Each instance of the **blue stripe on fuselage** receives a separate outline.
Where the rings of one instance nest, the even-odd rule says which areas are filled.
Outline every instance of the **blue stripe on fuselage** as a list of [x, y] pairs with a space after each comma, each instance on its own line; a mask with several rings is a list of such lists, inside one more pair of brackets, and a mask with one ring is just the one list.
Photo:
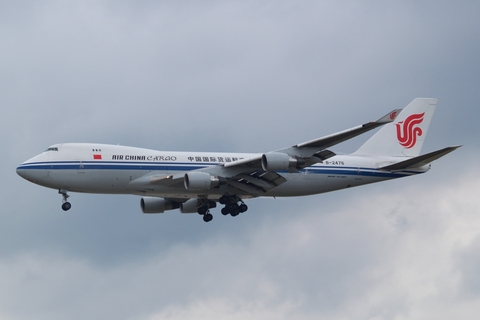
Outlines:
[[[218, 163], [177, 163], [165, 162], [161, 163], [143, 162], [127, 162], [95, 161], [63, 161], [59, 162], [42, 162], [26, 163], [19, 166], [16, 170], [139, 170], [154, 171], [158, 170], [165, 171], [189, 171], [219, 165]], [[316, 166], [311, 166], [299, 171], [302, 173], [315, 174], [338, 175], [371, 176], [387, 178], [397, 178], [422, 173], [414, 171], [390, 172], [381, 171], [375, 168], [357, 167]], [[288, 171], [277, 171], [280, 173], [288, 173]]]

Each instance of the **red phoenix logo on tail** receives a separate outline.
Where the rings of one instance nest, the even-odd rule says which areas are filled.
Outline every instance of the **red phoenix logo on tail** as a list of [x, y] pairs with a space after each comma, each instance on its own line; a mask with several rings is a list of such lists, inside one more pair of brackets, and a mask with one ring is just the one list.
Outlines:
[[406, 118], [405, 121], [402, 121], [396, 124], [397, 137], [400, 144], [406, 148], [410, 148], [414, 147], [417, 141], [417, 137], [422, 135], [422, 129], [417, 126], [422, 123], [424, 119], [424, 113], [420, 114], [413, 114]]

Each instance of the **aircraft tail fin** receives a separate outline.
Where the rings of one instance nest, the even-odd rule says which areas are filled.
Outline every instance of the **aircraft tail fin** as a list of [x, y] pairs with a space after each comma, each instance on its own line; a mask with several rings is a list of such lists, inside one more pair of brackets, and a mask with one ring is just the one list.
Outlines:
[[432, 98], [416, 98], [402, 110], [395, 120], [395, 121], [384, 126], [358, 149], [354, 154], [359, 155], [380, 156], [419, 157], [438, 99]]

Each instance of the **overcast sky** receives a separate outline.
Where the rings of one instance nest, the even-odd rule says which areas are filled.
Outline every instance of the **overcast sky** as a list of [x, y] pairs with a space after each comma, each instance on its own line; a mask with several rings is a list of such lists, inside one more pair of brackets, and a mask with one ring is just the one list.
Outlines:
[[[480, 312], [480, 130], [478, 125], [480, 97], [480, 3], [474, 1], [122, 1], [4, 1], [0, 3], [0, 137], [2, 151], [0, 210], [0, 319], [375, 319], [477, 319]], [[29, 183], [15, 174], [15, 166], [58, 142], [96, 142], [129, 145], [160, 150], [266, 152], [339, 131], [378, 118], [394, 108], [402, 108], [416, 97], [440, 98], [423, 152], [461, 143], [463, 147], [436, 162], [427, 174], [333, 193], [300, 198], [249, 200], [249, 211], [235, 218], [222, 216], [217, 208], [213, 222], [205, 224], [197, 214], [183, 215], [176, 210], [159, 215], [141, 215], [138, 197], [71, 194], [72, 210], [63, 213], [58, 192]], [[368, 138], [368, 134], [332, 148], [339, 152], [352, 152]]]

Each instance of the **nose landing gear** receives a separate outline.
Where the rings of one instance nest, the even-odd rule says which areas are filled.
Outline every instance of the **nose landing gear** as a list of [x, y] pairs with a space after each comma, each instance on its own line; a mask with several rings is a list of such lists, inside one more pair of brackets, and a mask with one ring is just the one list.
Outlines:
[[69, 196], [67, 193], [67, 190], [63, 189], [61, 189], [57, 192], [62, 195], [62, 206], [61, 206], [64, 211], [68, 211], [71, 207], [71, 203], [67, 201], [67, 200]]

